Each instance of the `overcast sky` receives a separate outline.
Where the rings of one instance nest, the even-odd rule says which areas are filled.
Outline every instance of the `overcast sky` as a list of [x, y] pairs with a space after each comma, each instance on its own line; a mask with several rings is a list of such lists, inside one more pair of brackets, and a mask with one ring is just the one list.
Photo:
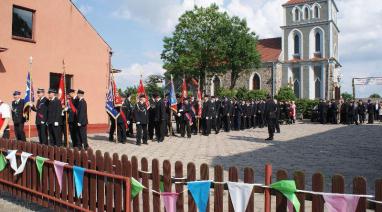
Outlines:
[[[139, 81], [140, 75], [146, 76], [164, 72], [160, 58], [164, 36], [170, 35], [178, 21], [178, 17], [185, 11], [193, 8], [194, 3], [200, 6], [207, 6], [214, 2], [223, 10], [232, 15], [236, 15], [246, 19], [251, 29], [258, 34], [261, 38], [265, 38], [281, 36], [282, 12], [281, 5], [288, 0], [72, 0], [80, 9], [103, 37], [111, 46], [114, 52], [113, 59], [113, 66], [124, 71], [116, 77], [118, 85], [123, 88], [127, 86], [136, 85]], [[335, 0], [340, 10], [338, 24], [340, 31], [339, 43], [340, 63], [344, 66], [341, 70], [343, 75], [342, 91], [351, 92], [351, 78], [356, 77], [382, 76], [382, 0], [369, 0], [365, 1], [355, 0]], [[357, 86], [357, 97], [366, 97], [376, 92], [382, 95], [382, 86]]]

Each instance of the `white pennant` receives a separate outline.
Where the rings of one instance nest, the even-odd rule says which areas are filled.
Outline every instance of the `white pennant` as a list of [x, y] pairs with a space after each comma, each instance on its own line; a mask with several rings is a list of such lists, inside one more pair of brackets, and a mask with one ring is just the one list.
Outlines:
[[16, 154], [17, 150], [9, 150], [7, 155], [6, 158], [7, 159], [9, 160], [11, 168], [16, 172], [17, 170], [17, 165]]
[[21, 158], [21, 162], [20, 166], [16, 169], [18, 170], [14, 173], [15, 176], [23, 172], [24, 171], [27, 160], [32, 154], [31, 153], [23, 152], [22, 151]]
[[228, 182], [228, 187], [231, 200], [235, 212], [245, 212], [246, 209], [249, 201], [249, 199], [252, 194], [254, 184], [249, 184], [232, 182]]

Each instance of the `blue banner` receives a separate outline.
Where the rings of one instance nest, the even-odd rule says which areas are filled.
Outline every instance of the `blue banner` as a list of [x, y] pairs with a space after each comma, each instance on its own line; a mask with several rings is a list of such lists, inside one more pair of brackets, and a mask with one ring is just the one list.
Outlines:
[[35, 101], [34, 96], [33, 84], [31, 78], [30, 72], [28, 72], [26, 84], [26, 88], [24, 100], [25, 105], [24, 103], [23, 113], [27, 120], [29, 120], [29, 115], [31, 104], [32, 103]]
[[115, 120], [120, 114], [115, 108], [114, 101], [114, 94], [112, 80], [111, 78], [110, 80], [108, 92], [106, 98], [106, 106], [105, 106], [107, 113], [111, 115]]

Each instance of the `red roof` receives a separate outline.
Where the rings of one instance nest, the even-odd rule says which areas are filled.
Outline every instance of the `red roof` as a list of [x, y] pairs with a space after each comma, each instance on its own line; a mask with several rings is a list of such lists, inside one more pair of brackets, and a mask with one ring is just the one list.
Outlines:
[[308, 2], [310, 0], [289, 0], [289, 1], [284, 4], [284, 5], [288, 5], [297, 4]]
[[282, 42], [281, 37], [278, 37], [276, 38], [262, 39], [258, 41], [257, 49], [259, 52], [261, 56], [261, 61], [264, 62], [271, 62], [276, 61], [278, 60], [282, 50], [281, 45], [282, 47]]

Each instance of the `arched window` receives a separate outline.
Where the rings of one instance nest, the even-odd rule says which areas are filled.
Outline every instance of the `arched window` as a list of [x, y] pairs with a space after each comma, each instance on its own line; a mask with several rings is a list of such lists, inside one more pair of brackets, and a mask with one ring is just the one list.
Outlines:
[[315, 18], [319, 18], [319, 8], [320, 7], [316, 6], [314, 8], [314, 16]]
[[294, 54], [298, 55], [299, 53], [300, 55], [300, 36], [296, 33], [294, 37]]
[[295, 80], [294, 83], [293, 87], [294, 89], [294, 93], [297, 98], [300, 98], [300, 84], [298, 80]]
[[220, 79], [216, 76], [215, 76], [213, 81], [214, 89], [214, 94], [215, 96], [218, 92], [217, 91], [219, 90], [220, 86]]
[[316, 99], [320, 99], [321, 97], [321, 81], [317, 78], [315, 82], [315, 97]]
[[304, 19], [307, 20], [309, 19], [309, 9], [306, 7], [304, 11]]
[[315, 37], [315, 52], [321, 52], [321, 34], [318, 32], [316, 32]]
[[294, 21], [299, 21], [300, 20], [300, 16], [299, 9], [295, 8], [294, 13]]
[[252, 90], [259, 90], [260, 88], [260, 78], [258, 74], [254, 74], [252, 81]]

